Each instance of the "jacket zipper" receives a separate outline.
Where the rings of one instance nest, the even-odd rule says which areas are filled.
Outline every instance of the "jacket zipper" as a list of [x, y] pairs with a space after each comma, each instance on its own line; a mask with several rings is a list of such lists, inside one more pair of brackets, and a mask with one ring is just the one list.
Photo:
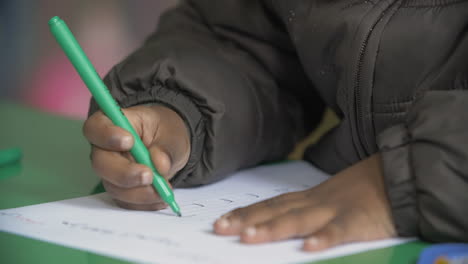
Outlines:
[[[400, 1], [395, 1], [382, 11], [378, 17], [366, 33], [364, 41], [361, 43], [358, 55], [358, 61], [356, 69], [354, 76], [354, 85], [355, 117], [356, 132], [355, 140], [358, 150], [358, 154], [361, 159], [366, 157], [370, 155], [372, 151], [372, 148], [368, 142], [367, 138], [374, 135], [368, 135], [367, 131], [365, 127], [364, 110], [364, 103], [370, 104], [373, 102], [362, 102], [361, 87], [363, 65], [365, 61], [365, 56], [369, 41], [376, 26], [379, 24], [386, 13], [386, 11], [394, 6], [394, 5]], [[369, 121], [373, 123], [372, 117]], [[373, 127], [373, 124], [370, 125]]]
[[361, 139], [365, 139], [365, 129], [362, 128], [361, 125], [363, 118], [363, 110], [361, 109], [362, 105], [361, 99], [360, 88], [361, 77], [362, 65], [364, 61], [364, 57], [367, 45], [368, 42], [373, 29], [375, 27], [375, 23], [371, 29], [367, 33], [365, 41], [361, 44], [359, 53], [357, 69], [356, 70], [354, 87], [355, 95], [355, 103], [356, 125], [357, 135], [356, 140], [359, 144], [358, 145], [360, 149], [359, 152], [360, 158], [363, 158], [362, 155], [367, 156], [368, 154], [367, 152], [368, 148]]

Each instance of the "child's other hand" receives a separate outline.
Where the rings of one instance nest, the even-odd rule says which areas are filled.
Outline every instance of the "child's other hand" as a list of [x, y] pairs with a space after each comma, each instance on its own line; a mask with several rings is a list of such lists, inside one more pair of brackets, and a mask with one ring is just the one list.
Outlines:
[[386, 196], [382, 173], [380, 156], [377, 154], [354, 165], [314, 188], [299, 192], [285, 194], [244, 208], [237, 209], [223, 216], [214, 223], [214, 229], [217, 234], [226, 235], [238, 235], [243, 243], [262, 243], [293, 238], [305, 238], [303, 248], [307, 251], [318, 251], [338, 245], [355, 241], [366, 241], [386, 238], [395, 236], [396, 232], [392, 221], [389, 203]]
[[[93, 168], [102, 180], [104, 187], [113, 198], [119, 206], [130, 209], [141, 210], [159, 210], [167, 207], [152, 186], [153, 175], [151, 169], [146, 166], [136, 163], [129, 152], [133, 145], [134, 140], [130, 133], [123, 129], [114, 125], [102, 112], [98, 111], [89, 117], [85, 123], [83, 129], [85, 136], [93, 146], [91, 155]], [[154, 164], [162, 176], [169, 180], [187, 163], [190, 152], [190, 142], [189, 133], [182, 118], [174, 111], [164, 106], [156, 105], [154, 106], [138, 106], [122, 109], [125, 115], [150, 151]]]

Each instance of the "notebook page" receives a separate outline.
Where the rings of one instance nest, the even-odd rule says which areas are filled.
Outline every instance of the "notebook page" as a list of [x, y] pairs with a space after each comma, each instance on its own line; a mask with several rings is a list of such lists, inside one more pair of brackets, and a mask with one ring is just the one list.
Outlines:
[[237, 238], [216, 236], [212, 232], [212, 223], [221, 215], [233, 209], [251, 204], [287, 192], [303, 190], [314, 186], [327, 179], [327, 175], [304, 162], [289, 162], [276, 165], [264, 166], [236, 173], [229, 178], [213, 184], [195, 188], [175, 190], [176, 199], [181, 207], [183, 217], [177, 217], [168, 209], [156, 212], [131, 211], [118, 208], [107, 194], [102, 194], [12, 209], [0, 210], [0, 230], [53, 243], [132, 261], [150, 263], [292, 263], [319, 260], [402, 243], [407, 240], [393, 239], [367, 243], [357, 243], [340, 247], [317, 254], [300, 252], [301, 240], [296, 240], [258, 245], [246, 245], [239, 243]]

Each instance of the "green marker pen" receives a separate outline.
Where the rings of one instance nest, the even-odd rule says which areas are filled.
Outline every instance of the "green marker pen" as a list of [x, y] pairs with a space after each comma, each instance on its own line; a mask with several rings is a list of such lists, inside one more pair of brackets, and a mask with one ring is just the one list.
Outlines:
[[151, 168], [153, 172], [153, 186], [161, 197], [171, 208], [178, 216], [181, 216], [180, 209], [175, 200], [174, 195], [166, 180], [158, 173], [151, 159], [150, 154], [139, 136], [135, 131], [128, 120], [122, 112], [120, 107], [113, 98], [91, 63], [83, 51], [75, 38], [64, 21], [56, 16], [49, 20], [48, 24], [52, 33], [92, 94], [94, 99], [108, 118], [116, 125], [130, 132], [134, 138], [134, 145], [130, 152], [138, 163], [143, 164]]

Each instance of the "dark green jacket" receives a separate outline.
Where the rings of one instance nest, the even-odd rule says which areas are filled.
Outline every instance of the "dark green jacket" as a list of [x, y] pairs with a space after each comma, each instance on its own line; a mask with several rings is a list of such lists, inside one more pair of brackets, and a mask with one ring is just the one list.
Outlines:
[[452, 0], [275, 0], [194, 0], [184, 2], [161, 17], [158, 29], [138, 50], [112, 69], [105, 80], [121, 106], [128, 107], [139, 104], [158, 103], [171, 107], [183, 117], [191, 132], [192, 152], [188, 164], [172, 181], [177, 186], [189, 186], [213, 182], [234, 171], [267, 161], [283, 159], [296, 143], [317, 125], [326, 106], [333, 108], [342, 122], [307, 151], [304, 158], [332, 175], [376, 152], [382, 152], [386, 185], [398, 233], [403, 236], [417, 236], [434, 241], [468, 241], [468, 91], [468, 1]]

